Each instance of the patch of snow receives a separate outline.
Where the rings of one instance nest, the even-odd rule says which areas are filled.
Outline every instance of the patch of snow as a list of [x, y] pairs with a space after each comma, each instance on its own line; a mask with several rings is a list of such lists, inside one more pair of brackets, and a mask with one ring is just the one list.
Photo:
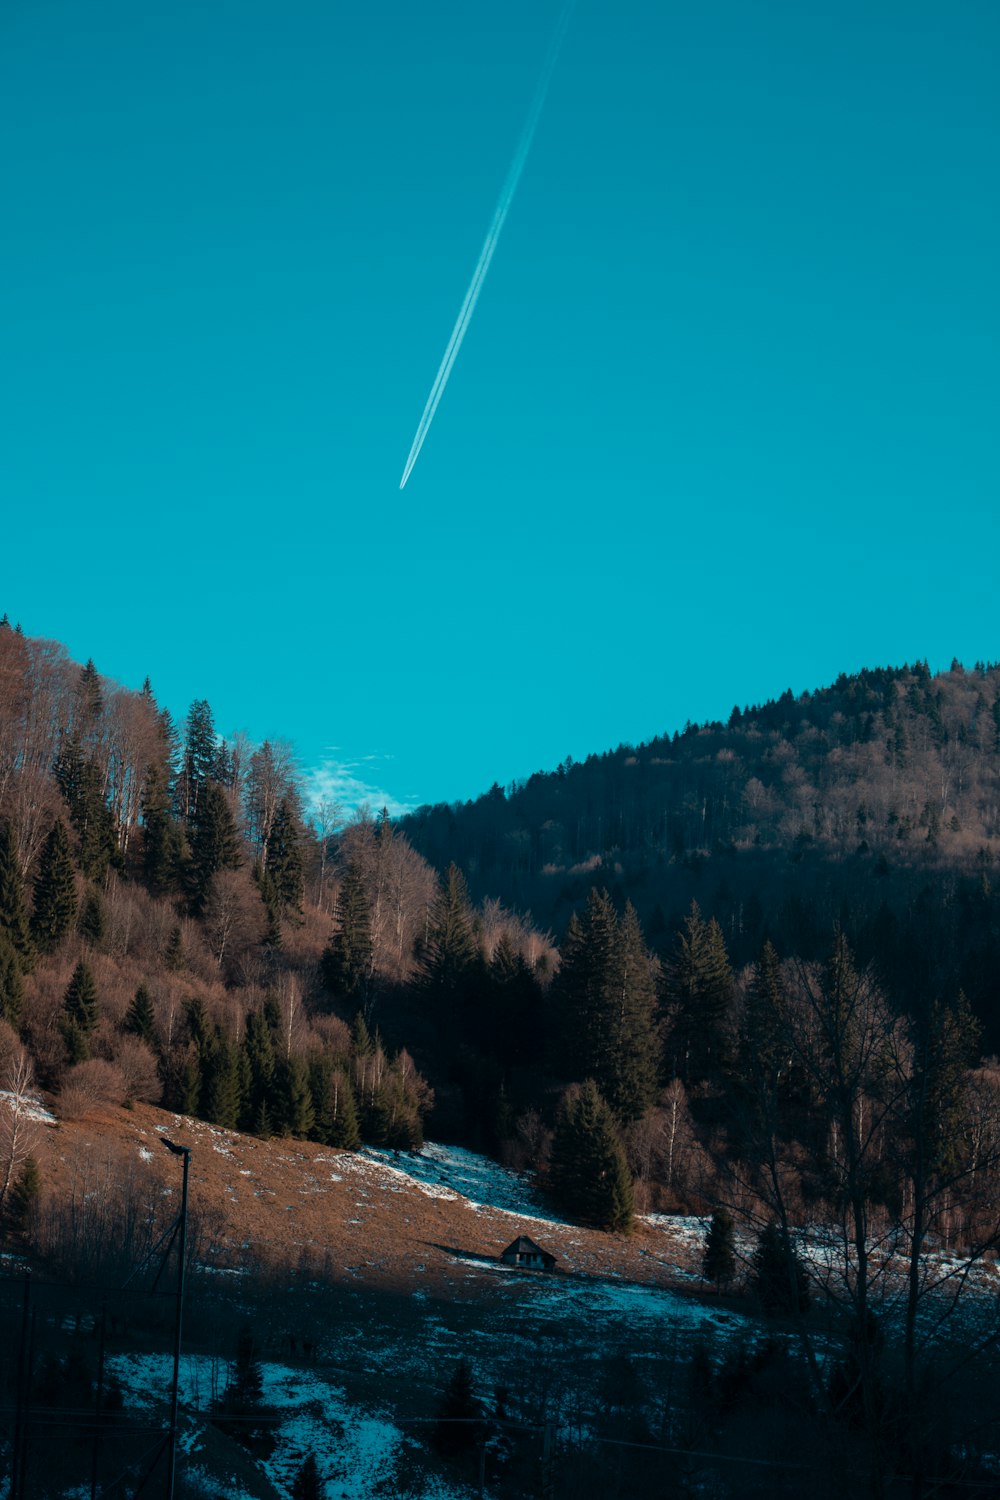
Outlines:
[[34, 1093], [28, 1094], [19, 1094], [6, 1090], [0, 1090], [0, 1101], [6, 1102], [12, 1111], [17, 1108], [24, 1119], [51, 1126], [55, 1126], [57, 1122], [56, 1118], [43, 1102], [40, 1096]]

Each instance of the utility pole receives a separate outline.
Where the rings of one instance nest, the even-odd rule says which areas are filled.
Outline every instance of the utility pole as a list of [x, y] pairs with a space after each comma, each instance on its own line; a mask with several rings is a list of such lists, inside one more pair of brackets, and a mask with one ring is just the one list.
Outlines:
[[181, 1209], [179, 1219], [179, 1259], [177, 1285], [170, 1418], [168, 1441], [168, 1466], [166, 1490], [166, 1500], [173, 1500], [175, 1479], [178, 1417], [179, 1376], [183, 1321], [183, 1307], [185, 1276], [189, 1171], [191, 1149], [177, 1145], [164, 1136], [160, 1136], [162, 1142], [173, 1154], [183, 1157], [183, 1176]]

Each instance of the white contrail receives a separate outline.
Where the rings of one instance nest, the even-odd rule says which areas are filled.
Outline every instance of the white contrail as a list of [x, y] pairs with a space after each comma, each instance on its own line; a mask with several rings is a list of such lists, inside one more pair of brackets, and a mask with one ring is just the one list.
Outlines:
[[558, 56], [576, 0], [565, 0], [545, 61], [529, 114], [501, 192], [489, 230], [417, 429], [400, 483], [400, 491], [404, 488], [423, 445], [467, 330], [530, 149]]

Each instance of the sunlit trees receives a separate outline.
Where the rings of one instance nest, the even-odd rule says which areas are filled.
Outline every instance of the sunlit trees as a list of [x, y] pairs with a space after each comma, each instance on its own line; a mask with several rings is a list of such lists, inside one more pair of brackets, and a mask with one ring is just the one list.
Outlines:
[[34, 886], [34, 908], [31, 920], [31, 934], [37, 946], [45, 952], [51, 951], [72, 927], [77, 911], [77, 897], [72, 863], [66, 830], [61, 822], [57, 822], [51, 830], [42, 849]]

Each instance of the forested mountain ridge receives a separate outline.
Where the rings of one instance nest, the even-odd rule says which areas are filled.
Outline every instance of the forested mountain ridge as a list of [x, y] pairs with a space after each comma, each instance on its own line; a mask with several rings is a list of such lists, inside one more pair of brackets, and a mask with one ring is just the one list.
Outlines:
[[[434, 1136], [487, 1149], [511, 1166], [530, 1169], [563, 1215], [594, 1229], [630, 1233], [638, 1211], [713, 1211], [702, 1274], [724, 1290], [737, 1280], [769, 1315], [796, 1323], [804, 1362], [784, 1387], [807, 1396], [820, 1427], [871, 1447], [871, 1472], [939, 1472], [927, 1425], [968, 1353], [963, 1325], [937, 1314], [951, 1287], [953, 1253], [963, 1282], [1000, 1248], [1000, 1064], [996, 1063], [1000, 901], [995, 880], [999, 668], [872, 672], [635, 749], [626, 747], [463, 807], [427, 810], [406, 823], [307, 806], [291, 746], [218, 735], [208, 702], [196, 699], [180, 729], [146, 685], [135, 693], [0, 620], [0, 1237], [57, 1258], [38, 1228], [59, 1221], [59, 1184], [40, 1175], [32, 1144], [35, 1083], [63, 1121], [127, 1103], [154, 1103], [229, 1131], [303, 1138], [349, 1153], [362, 1141], [407, 1150], [419, 1145], [430, 1108]], [[499, 896], [564, 910], [558, 949]], [[815, 1230], [831, 1257], [807, 1271], [797, 1248]], [[755, 1245], [737, 1265], [736, 1221]], [[488, 895], [471, 898], [461, 864]], [[992, 1371], [993, 1334], [978, 1349]], [[414, 843], [448, 867], [435, 872]]]
[[560, 932], [593, 883], [606, 886], [619, 904], [631, 897], [653, 945], [666, 952], [692, 899], [719, 918], [734, 958], [750, 962], [770, 935], [780, 949], [818, 957], [827, 950], [835, 921], [845, 926], [867, 957], [899, 940], [899, 926], [918, 928], [962, 968], [961, 980], [989, 1011], [987, 992], [997, 917], [991, 872], [1000, 847], [1000, 666], [990, 663], [964, 669], [956, 660], [948, 671], [932, 674], [925, 663], [844, 674], [827, 688], [732, 711], [727, 723], [690, 724], [684, 731], [564, 764], [504, 789], [497, 785], [473, 802], [422, 807], [399, 824], [415, 848], [439, 867], [452, 858], [464, 869], [474, 896], [488, 892]]

